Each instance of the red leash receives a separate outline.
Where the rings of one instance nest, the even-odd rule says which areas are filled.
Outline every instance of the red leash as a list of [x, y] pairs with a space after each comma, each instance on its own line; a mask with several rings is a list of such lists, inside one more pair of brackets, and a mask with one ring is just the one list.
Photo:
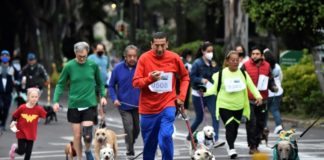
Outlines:
[[196, 150], [196, 146], [193, 135], [190, 125], [189, 119], [188, 118], [184, 111], [184, 106], [183, 104], [179, 106], [178, 105], [179, 111], [179, 112], [184, 120], [185, 120], [187, 129], [188, 129], [191, 140], [192, 146], [193, 144], [193, 149]]

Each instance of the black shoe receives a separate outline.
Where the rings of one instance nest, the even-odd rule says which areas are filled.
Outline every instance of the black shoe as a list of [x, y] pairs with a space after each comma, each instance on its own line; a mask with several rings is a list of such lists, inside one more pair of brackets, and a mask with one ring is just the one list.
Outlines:
[[249, 151], [249, 154], [252, 154], [259, 153], [259, 150], [255, 147], [251, 147]]
[[129, 151], [131, 152], [126, 152], [126, 156], [134, 156], [135, 155], [134, 151]]

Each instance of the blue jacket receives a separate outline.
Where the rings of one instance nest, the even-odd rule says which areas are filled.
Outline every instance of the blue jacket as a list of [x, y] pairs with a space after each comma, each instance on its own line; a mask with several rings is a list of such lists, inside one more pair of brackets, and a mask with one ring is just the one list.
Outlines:
[[202, 58], [202, 57], [198, 58], [193, 62], [192, 68], [190, 74], [191, 85], [193, 86], [193, 89], [196, 89], [197, 86], [203, 83], [201, 83], [202, 78], [208, 79], [211, 83], [213, 83], [212, 76], [214, 73], [218, 72], [219, 68], [218, 66], [214, 67], [211, 66], [211, 62], [209, 66], [205, 64], [205, 63]]
[[138, 107], [139, 101], [140, 90], [138, 88], [134, 88], [132, 85], [132, 80], [135, 72], [136, 66], [132, 68], [129, 68], [126, 64], [124, 60], [116, 65], [112, 72], [110, 81], [109, 82], [108, 86], [110, 98], [111, 98], [113, 102], [117, 99], [123, 104], [119, 108], [123, 110], [128, 110], [133, 109]]

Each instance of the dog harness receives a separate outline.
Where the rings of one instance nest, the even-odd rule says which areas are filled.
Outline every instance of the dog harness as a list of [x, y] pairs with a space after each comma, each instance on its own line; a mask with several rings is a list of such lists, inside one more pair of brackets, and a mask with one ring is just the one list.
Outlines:
[[215, 139], [214, 141], [214, 137], [210, 138], [205, 135], [203, 131], [197, 131], [193, 133], [193, 137], [196, 144], [202, 144], [209, 148], [210, 148], [214, 145]]

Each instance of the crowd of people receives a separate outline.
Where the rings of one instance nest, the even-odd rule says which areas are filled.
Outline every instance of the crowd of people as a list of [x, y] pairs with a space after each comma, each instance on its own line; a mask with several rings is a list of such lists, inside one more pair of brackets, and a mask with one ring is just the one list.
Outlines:
[[[268, 109], [272, 112], [276, 126], [273, 133], [279, 133], [283, 128], [280, 113], [280, 103], [283, 92], [281, 85], [283, 77], [281, 69], [270, 50], [254, 47], [247, 53], [243, 45], [238, 45], [230, 51], [225, 54], [224, 67], [215, 62], [213, 44], [207, 41], [202, 43], [196, 52], [186, 49], [180, 55], [168, 50], [169, 42], [166, 34], [162, 32], [157, 32], [152, 35], [151, 49], [140, 55], [139, 50], [135, 45], [128, 45], [123, 54], [123, 60], [112, 68], [105, 46], [99, 42], [92, 46], [93, 53], [89, 56], [91, 49], [87, 42], [79, 42], [74, 45], [75, 58], [67, 62], [60, 73], [60, 77], [56, 85], [53, 98], [53, 109], [56, 113], [59, 109], [59, 103], [66, 86], [69, 86], [67, 121], [71, 124], [74, 148], [78, 159], [82, 159], [82, 138], [85, 145], [86, 160], [94, 160], [91, 150], [91, 143], [93, 139], [94, 126], [98, 124], [98, 116], [101, 121], [105, 119], [105, 106], [109, 97], [114, 107], [118, 108], [124, 128], [126, 149], [126, 157], [131, 158], [135, 157], [134, 145], [141, 132], [144, 144], [143, 153], [143, 160], [154, 160], [158, 145], [161, 151], [163, 160], [169, 160], [173, 159], [174, 152], [172, 135], [174, 131], [174, 123], [179, 106], [185, 105], [186, 112], [190, 107], [190, 97], [195, 115], [190, 130], [195, 133], [205, 118], [205, 108], [210, 112], [214, 132], [213, 143], [215, 147], [221, 146], [227, 143], [228, 156], [235, 159], [238, 155], [234, 145], [237, 136], [240, 123], [245, 121], [249, 154], [257, 153], [262, 132], [268, 128]], [[9, 157], [14, 160], [15, 154], [25, 154], [25, 160], [30, 159], [33, 145], [37, 135], [37, 123], [26, 123], [26, 121], [37, 121], [38, 117], [44, 118], [47, 114], [37, 103], [44, 86], [49, 85], [49, 77], [43, 65], [37, 62], [36, 54], [31, 52], [27, 56], [27, 65], [20, 68], [12, 65], [10, 52], [4, 49], [1, 53], [1, 61], [0, 72], [2, 79], [0, 83], [0, 132], [5, 130], [11, 104], [13, 91], [17, 89], [17, 93], [27, 93], [27, 99], [12, 114], [12, 121], [9, 128], [16, 133], [18, 144], [12, 144]], [[219, 139], [219, 119], [223, 122], [226, 132], [226, 141]], [[191, 141], [191, 137], [188, 130], [187, 140]], [[26, 118], [26, 115], [31, 116], [36, 118]]]

